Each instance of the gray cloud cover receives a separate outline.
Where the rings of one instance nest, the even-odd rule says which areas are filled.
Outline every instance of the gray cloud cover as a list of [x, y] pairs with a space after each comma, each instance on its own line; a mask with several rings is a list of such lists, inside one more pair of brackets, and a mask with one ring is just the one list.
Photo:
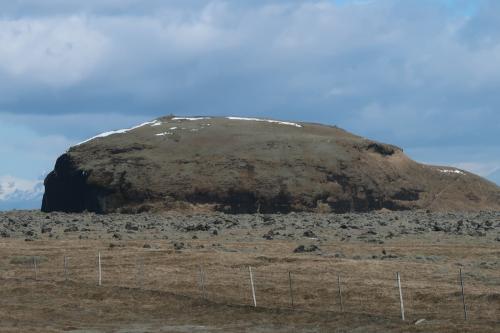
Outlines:
[[[308, 1], [94, 1], [0, 1], [0, 129], [17, 124], [40, 142], [58, 137], [59, 142], [46, 151], [44, 161], [54, 159], [63, 147], [103, 130], [120, 127], [168, 113], [260, 116], [336, 124], [359, 134], [402, 146], [414, 157], [422, 161], [460, 165], [485, 175], [499, 168], [500, 95], [497, 91], [500, 80], [500, 6], [497, 1]], [[22, 153], [23, 161], [29, 158], [29, 147]], [[0, 143], [0, 150], [8, 150], [7, 143]], [[0, 169], [0, 174], [12, 171]]]

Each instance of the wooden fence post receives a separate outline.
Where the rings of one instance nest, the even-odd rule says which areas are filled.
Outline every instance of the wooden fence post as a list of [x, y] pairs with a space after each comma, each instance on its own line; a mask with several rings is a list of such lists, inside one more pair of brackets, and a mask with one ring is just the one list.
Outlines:
[[460, 267], [459, 272], [461, 286], [461, 290], [462, 300], [464, 316], [464, 320], [467, 321], [467, 312], [465, 300], [464, 287], [462, 272], [462, 270]]
[[293, 293], [292, 280], [291, 273], [289, 270], [288, 274], [289, 280], [289, 290], [290, 296], [291, 308], [294, 309], [294, 298]]
[[101, 286], [102, 284], [102, 279], [101, 262], [101, 255], [99, 250], [98, 255], [98, 286]]
[[205, 273], [203, 267], [203, 265], [200, 265], [199, 270], [200, 268], [200, 283], [202, 295], [202, 297], [205, 301], [206, 299], [205, 280]]
[[64, 278], [66, 282], [68, 279], [68, 257], [66, 256], [64, 256]]
[[33, 261], [34, 277], [35, 281], [37, 281], [38, 275], [38, 270], [36, 256], [33, 256]]
[[405, 318], [405, 315], [403, 299], [402, 291], [401, 286], [400, 276], [399, 272], [396, 273], [397, 279], [397, 283], [399, 291], [400, 306], [401, 316], [401, 317], [404, 322]]
[[341, 286], [340, 275], [337, 276], [338, 292], [340, 304], [340, 311], [343, 312], [343, 306], [342, 293]]
[[137, 274], [137, 278], [138, 288], [141, 289], [144, 287], [144, 260], [142, 257], [138, 259], [138, 265], [137, 270], [138, 268]]
[[254, 307], [257, 307], [255, 291], [253, 276], [252, 269], [250, 265], [249, 267], [249, 271], [251, 286], [252, 293], [253, 299]]

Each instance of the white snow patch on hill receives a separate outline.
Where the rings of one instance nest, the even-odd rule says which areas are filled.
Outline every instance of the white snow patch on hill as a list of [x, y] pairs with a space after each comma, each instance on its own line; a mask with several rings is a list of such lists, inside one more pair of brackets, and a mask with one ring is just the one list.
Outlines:
[[440, 172], [445, 173], [452, 173], [464, 175], [466, 174], [462, 171], [457, 169], [439, 169]]
[[267, 119], [254, 118], [234, 117], [226, 117], [226, 119], [235, 120], [254, 121], [260, 122], [264, 122], [275, 123], [283, 125], [293, 126], [301, 128], [303, 126], [296, 123], [280, 121]]
[[132, 127], [133, 128], [122, 129], [111, 131], [105, 132], [92, 137], [75, 145], [76, 146], [83, 144], [92, 140], [98, 138], [106, 137], [115, 134], [121, 134], [126, 133], [130, 131], [144, 126], [149, 125], [152, 127], [158, 126], [162, 124], [161, 122], [157, 120], [152, 120], [154, 121], [145, 122], [139, 125]]
[[161, 133], [156, 134], [154, 135], [159, 136], [171, 135], [174, 133], [168, 132], [163, 132]]
[[[145, 122], [133, 127], [116, 130], [104, 132], [87, 139], [74, 145], [74, 146], [78, 146], [98, 138], [103, 138], [112, 135], [119, 134], [123, 134], [138, 128], [148, 125], [152, 127], [156, 127], [164, 124], [158, 120], [154, 120], [152, 121]], [[171, 120], [188, 120], [190, 121], [212, 119], [209, 117], [175, 117]], [[160, 133], [154, 135], [159, 136], [171, 135], [171, 132], [164, 132]], [[177, 129], [177, 127], [172, 127], [169, 129], [173, 130]], [[208, 126], [210, 124], [205, 124]]]
[[[253, 121], [262, 122], [276, 123], [277, 124], [285, 125], [297, 127], [302, 127], [302, 125], [296, 123], [290, 122], [280, 121], [268, 119], [255, 118], [241, 117], [229, 116], [231, 117], [225, 117], [226, 119], [233, 120]], [[202, 120], [213, 119], [210, 117], [173, 117], [172, 120], [184, 120], [193, 121]]]
[[192, 121], [201, 120], [212, 119], [209, 117], [173, 117], [172, 120], [187, 120]]
[[[98, 138], [103, 138], [112, 135], [119, 134], [123, 134], [138, 128], [149, 125], [152, 127], [156, 127], [162, 125], [162, 122], [158, 120], [152, 120], [130, 128], [109, 131], [96, 135], [90, 138], [76, 144], [73, 146], [78, 146]], [[225, 117], [226, 119], [233, 120], [253, 121], [262, 122], [274, 123], [282, 125], [292, 126], [300, 128], [303, 126], [297, 123], [265, 119], [256, 118], [234, 117]], [[174, 117], [170, 120], [179, 121], [189, 121], [206, 120], [213, 119], [210, 117]], [[167, 135], [172, 133], [164, 132], [156, 134], [156, 136], [162, 136]], [[177, 127], [170, 127], [171, 130], [177, 129]], [[202, 124], [205, 126], [210, 126], [210, 124]], [[196, 130], [190, 130], [193, 131], [198, 131]]]

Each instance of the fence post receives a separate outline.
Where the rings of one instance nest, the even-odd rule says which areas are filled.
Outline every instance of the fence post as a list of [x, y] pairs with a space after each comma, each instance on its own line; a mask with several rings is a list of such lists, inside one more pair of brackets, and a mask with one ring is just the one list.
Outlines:
[[68, 279], [68, 260], [67, 256], [64, 256], [64, 278], [66, 282]]
[[459, 271], [461, 287], [462, 303], [463, 304], [464, 320], [467, 321], [467, 312], [465, 300], [464, 287], [462, 272], [462, 270], [460, 267]]
[[399, 272], [396, 273], [397, 279], [397, 283], [399, 291], [400, 306], [401, 316], [401, 317], [404, 322], [405, 318], [405, 315], [403, 299], [402, 291], [401, 287], [400, 276]]
[[141, 256], [138, 260], [138, 265], [137, 270], [138, 268], [137, 274], [137, 278], [138, 288], [141, 289], [143, 288], [144, 284], [144, 264], [143, 259]]
[[203, 265], [200, 265], [200, 283], [201, 287], [202, 297], [205, 301], [206, 298], [205, 283], [205, 275], [203, 267]]
[[338, 292], [340, 304], [340, 311], [343, 312], [343, 306], [342, 293], [341, 286], [340, 275], [337, 276]]
[[254, 307], [257, 307], [255, 291], [254, 283], [253, 279], [253, 275], [251, 266], [249, 266], [249, 271], [251, 286], [252, 293], [253, 299]]
[[38, 274], [38, 269], [37, 265], [36, 256], [33, 256], [33, 261], [34, 277], [35, 281], [37, 280]]
[[293, 310], [294, 308], [294, 300], [293, 293], [292, 280], [291, 273], [289, 270], [288, 274], [289, 280], [289, 288], [290, 296], [291, 306]]
[[98, 255], [98, 286], [101, 286], [102, 284], [102, 279], [101, 262], [101, 255], [99, 250]]

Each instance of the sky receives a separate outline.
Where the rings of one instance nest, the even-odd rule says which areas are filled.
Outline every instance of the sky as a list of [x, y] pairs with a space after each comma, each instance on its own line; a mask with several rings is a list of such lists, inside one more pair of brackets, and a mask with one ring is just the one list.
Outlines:
[[15, 179], [20, 184], [37, 184], [53, 167], [56, 158], [74, 144], [101, 132], [127, 127], [168, 114], [257, 117], [331, 124], [372, 139], [399, 145], [411, 157], [419, 162], [459, 167], [500, 182], [500, 60], [500, 0], [308, 0], [300, 1], [278, 0], [85, 0], [0, 0], [0, 179]]

